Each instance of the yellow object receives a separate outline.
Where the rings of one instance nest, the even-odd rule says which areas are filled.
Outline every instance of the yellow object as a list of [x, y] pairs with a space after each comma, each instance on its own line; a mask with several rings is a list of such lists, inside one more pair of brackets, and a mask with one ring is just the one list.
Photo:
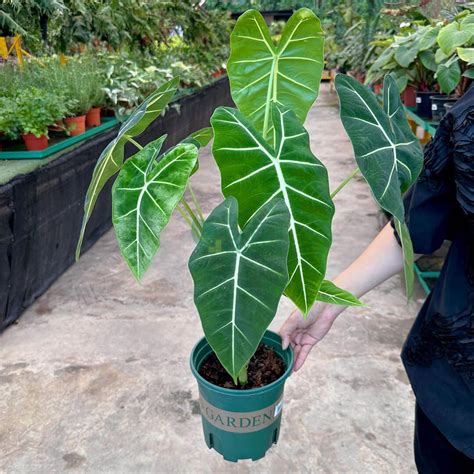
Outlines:
[[29, 53], [21, 48], [21, 35], [16, 35], [13, 39], [13, 41], [10, 47], [8, 48], [7, 37], [0, 37], [0, 54], [5, 61], [13, 53], [11, 52], [15, 51], [18, 61], [19, 66], [23, 68], [24, 61], [23, 56], [33, 57]]

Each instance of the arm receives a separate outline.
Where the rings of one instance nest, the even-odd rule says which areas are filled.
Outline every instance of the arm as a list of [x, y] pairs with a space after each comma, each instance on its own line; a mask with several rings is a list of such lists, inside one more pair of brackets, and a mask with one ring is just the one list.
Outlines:
[[[333, 280], [336, 285], [360, 297], [392, 276], [400, 272], [403, 268], [403, 253], [395, 237], [393, 230], [389, 222], [375, 238], [361, 255], [345, 270]], [[295, 371], [300, 369], [311, 350], [327, 333], [338, 316], [344, 311], [346, 307], [319, 302], [316, 303], [305, 321], [299, 311], [293, 312], [280, 330], [284, 348], [291, 344], [295, 351]]]

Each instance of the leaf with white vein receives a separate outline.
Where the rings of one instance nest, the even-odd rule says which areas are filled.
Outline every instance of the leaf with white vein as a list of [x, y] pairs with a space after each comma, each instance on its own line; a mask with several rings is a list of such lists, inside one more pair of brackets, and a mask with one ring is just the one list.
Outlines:
[[256, 129], [268, 139], [271, 129], [271, 102], [277, 103], [293, 110], [302, 124], [311, 106], [317, 98], [323, 66], [324, 54], [324, 38], [319, 19], [308, 8], [302, 8], [294, 13], [287, 23], [277, 46], [274, 45], [267, 26], [261, 14], [255, 10], [249, 10], [239, 17], [231, 35], [231, 53], [227, 66], [233, 100], [237, 106], [252, 122]]
[[179, 78], [174, 78], [164, 84], [144, 100], [144, 101], [121, 126], [116, 138], [108, 144], [101, 154], [95, 167], [86, 195], [84, 206], [84, 215], [79, 238], [76, 250], [76, 259], [79, 259], [82, 244], [87, 224], [99, 195], [109, 178], [110, 178], [119, 171], [123, 163], [124, 157], [124, 148], [128, 138], [132, 138], [141, 134], [161, 113], [172, 98], [176, 91], [179, 83]]
[[336, 88], [340, 102], [340, 116], [345, 129], [351, 140], [357, 163], [361, 172], [367, 181], [379, 205], [403, 222], [404, 214], [402, 195], [415, 181], [421, 170], [423, 159], [421, 147], [418, 141], [409, 128], [396, 84], [392, 77], [386, 76], [384, 83], [384, 95], [385, 111], [379, 104], [375, 95], [353, 78], [339, 74], [336, 78]]
[[160, 244], [160, 234], [167, 224], [176, 206], [183, 195], [191, 172], [196, 163], [198, 151], [194, 144], [180, 144], [168, 151], [156, 162], [155, 160], [160, 150], [164, 137], [150, 143], [134, 156], [125, 162], [114, 184], [112, 192], [112, 218], [121, 253], [136, 278], [140, 280], [150, 264]]
[[202, 237], [189, 260], [189, 266], [194, 282], [194, 300], [200, 316], [206, 338], [222, 364], [237, 384], [237, 377], [256, 350], [268, 326], [274, 318], [281, 296], [288, 280], [287, 266], [289, 214], [282, 199], [273, 199], [260, 209], [240, 233], [238, 223], [238, 204], [234, 197], [228, 198], [213, 211], [204, 224]]
[[405, 109], [400, 100], [400, 94], [395, 81], [391, 76], [386, 76], [384, 82], [384, 103], [382, 108], [374, 95], [356, 80], [339, 74], [336, 78], [336, 88], [340, 101], [342, 122], [352, 142], [357, 163], [380, 206], [394, 216], [404, 253], [405, 280], [408, 299], [411, 295], [413, 286], [413, 252], [409, 234], [404, 222], [404, 209], [402, 195], [416, 180], [421, 170], [423, 162], [422, 150], [407, 121]]
[[316, 298], [321, 283], [325, 275], [328, 252], [332, 242], [331, 225], [334, 207], [329, 195], [327, 168], [311, 153], [308, 134], [293, 112], [280, 106], [272, 104], [272, 120], [275, 130], [275, 148], [271, 147], [243, 114], [232, 108], [220, 107], [214, 113], [211, 119], [214, 135], [213, 154], [221, 173], [221, 185], [224, 196], [235, 196], [239, 203], [239, 222], [242, 227], [264, 206], [275, 197], [282, 197], [290, 213], [290, 247], [288, 261], [289, 281], [285, 294], [307, 315]]
[[318, 295], [317, 300], [323, 302], [337, 305], [352, 306], [363, 306], [363, 303], [357, 298], [353, 295], [347, 291], [337, 287], [335, 284], [327, 280], [323, 280]]

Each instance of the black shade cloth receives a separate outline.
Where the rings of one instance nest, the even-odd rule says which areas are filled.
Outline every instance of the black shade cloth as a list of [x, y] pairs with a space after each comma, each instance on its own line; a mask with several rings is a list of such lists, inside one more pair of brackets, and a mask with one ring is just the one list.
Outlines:
[[474, 288], [472, 279], [474, 236], [473, 228], [474, 202], [474, 89], [471, 88], [442, 120], [435, 136], [425, 149], [425, 163], [421, 176], [405, 197], [406, 218], [412, 239], [415, 253], [430, 254], [439, 248], [445, 239], [452, 242], [439, 279], [423, 306], [406, 341], [402, 354], [402, 358], [418, 402], [422, 410], [452, 444], [469, 457], [474, 458]]
[[[74, 262], [76, 245], [82, 220], [85, 194], [98, 158], [105, 147], [116, 135], [118, 127], [91, 139], [34, 172], [20, 176], [0, 188], [0, 332], [19, 317], [22, 311], [36, 299]], [[227, 77], [198, 92], [180, 99], [171, 106], [164, 117], [158, 117], [138, 139], [143, 145], [163, 134], [168, 134], [164, 149], [174, 145], [198, 129], [209, 126], [209, 118], [218, 105], [233, 105]], [[83, 252], [90, 248], [111, 225], [111, 178], [100, 195], [89, 223], [84, 241]], [[137, 150], [131, 145], [126, 145], [126, 157]]]

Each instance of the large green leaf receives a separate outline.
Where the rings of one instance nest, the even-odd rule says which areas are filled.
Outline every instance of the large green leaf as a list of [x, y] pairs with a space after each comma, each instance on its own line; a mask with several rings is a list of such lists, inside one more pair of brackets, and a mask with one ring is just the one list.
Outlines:
[[379, 104], [374, 94], [356, 80], [345, 75], [337, 75], [336, 80], [336, 88], [340, 101], [340, 114], [344, 127], [352, 142], [356, 160], [376, 199], [380, 206], [403, 222], [404, 214], [402, 195], [416, 179], [421, 169], [422, 163], [422, 151], [418, 141], [411, 131], [407, 122], [404, 110], [395, 81], [390, 76], [386, 76], [384, 83], [384, 97], [385, 111]]
[[235, 198], [229, 197], [213, 211], [204, 224], [202, 237], [189, 260], [189, 266], [194, 282], [194, 298], [207, 340], [222, 364], [237, 384], [237, 377], [254, 353], [265, 331], [275, 315], [279, 301], [288, 280], [287, 266], [289, 213], [282, 199], [273, 199], [260, 209], [240, 233], [238, 225], [238, 206]]
[[447, 61], [443, 63], [439, 64], [436, 74], [436, 78], [441, 88], [442, 92], [449, 94], [456, 88], [459, 83], [461, 79], [461, 69], [457, 58], [458, 57], [454, 56]]
[[324, 41], [319, 19], [308, 8], [303, 8], [294, 13], [286, 25], [278, 45], [274, 45], [267, 26], [261, 14], [254, 10], [249, 10], [239, 17], [231, 36], [231, 53], [227, 66], [233, 99], [239, 109], [250, 119], [257, 130], [268, 138], [271, 127], [271, 103], [277, 103], [293, 110], [302, 124], [310, 108], [317, 96], [323, 67]]
[[409, 233], [408, 227], [404, 222], [400, 222], [398, 219], [394, 218], [395, 228], [400, 239], [402, 246], [403, 253], [404, 257], [404, 270], [405, 280], [406, 294], [409, 300], [412, 296], [413, 292], [414, 274], [414, 254], [413, 247]]
[[405, 110], [401, 102], [399, 91], [393, 78], [386, 76], [384, 83], [384, 104], [382, 109], [373, 94], [354, 80], [345, 76], [336, 76], [336, 87], [341, 103], [341, 120], [352, 142], [357, 162], [379, 205], [394, 216], [404, 253], [404, 262], [407, 297], [411, 297], [413, 284], [413, 252], [409, 234], [404, 222], [404, 210], [402, 195], [416, 180], [421, 170], [423, 162], [422, 150], [407, 121]]
[[457, 53], [459, 57], [462, 61], [464, 61], [470, 65], [474, 63], [474, 47], [469, 47], [471, 48], [457, 48]]
[[172, 98], [176, 91], [179, 84], [179, 78], [174, 78], [163, 85], [148, 97], [132, 114], [122, 125], [119, 130], [117, 137], [112, 141], [108, 145], [101, 154], [98, 160], [92, 176], [91, 182], [87, 191], [84, 206], [84, 216], [76, 251], [76, 259], [79, 259], [83, 239], [87, 223], [91, 215], [99, 194], [110, 177], [111, 177], [119, 171], [123, 163], [124, 155], [124, 148], [128, 138], [132, 138], [141, 134], [161, 113]]
[[452, 54], [457, 47], [465, 45], [470, 39], [472, 35], [472, 33], [469, 28], [469, 21], [463, 29], [458, 22], [454, 21], [441, 29], [438, 36], [438, 43], [442, 51], [447, 55]]
[[430, 50], [425, 50], [427, 51], [422, 51], [419, 53], [419, 57], [421, 61], [421, 62], [425, 68], [431, 71], [436, 72], [438, 65], [437, 65], [434, 52]]
[[363, 303], [357, 298], [353, 295], [347, 291], [337, 287], [335, 284], [327, 280], [323, 280], [318, 295], [317, 299], [322, 302], [339, 305], [350, 306], [363, 306]]
[[242, 226], [266, 204], [275, 197], [283, 197], [290, 213], [290, 248], [288, 262], [290, 279], [285, 292], [306, 315], [314, 302], [325, 273], [328, 252], [332, 241], [331, 228], [334, 207], [329, 195], [327, 168], [311, 153], [308, 134], [292, 111], [274, 104], [272, 108], [272, 121], [275, 131], [275, 148], [271, 147], [243, 114], [234, 109], [221, 107], [216, 110], [211, 119], [214, 135], [213, 154], [221, 173], [222, 190], [225, 196], [235, 196], [240, 204], [239, 221]]
[[162, 156], [158, 162], [154, 161], [161, 147], [164, 137], [150, 143], [134, 156], [125, 162], [114, 184], [112, 192], [113, 203], [112, 208], [112, 218], [121, 253], [137, 279], [141, 278], [149, 266], [160, 244], [160, 234], [169, 221], [173, 211], [184, 193], [188, 179], [197, 159], [197, 148], [192, 144], [180, 144], [170, 150]]

